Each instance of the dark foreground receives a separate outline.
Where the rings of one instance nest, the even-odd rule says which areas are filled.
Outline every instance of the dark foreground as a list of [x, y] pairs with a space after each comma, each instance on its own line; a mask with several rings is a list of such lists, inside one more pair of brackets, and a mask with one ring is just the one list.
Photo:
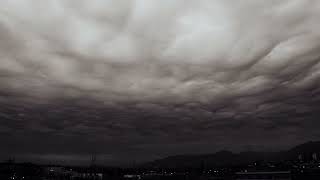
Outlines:
[[15, 163], [12, 161], [8, 161], [0, 164], [0, 179], [3, 180], [108, 180], [161, 180], [210, 180], [243, 180], [247, 179], [282, 180], [320, 180], [320, 161], [314, 160], [308, 162], [296, 161], [274, 162], [255, 162], [240, 166], [218, 167], [206, 167], [204, 164], [197, 168], [177, 168], [173, 169], [153, 168], [116, 168], [92, 166], [88, 167], [75, 167], [67, 166], [45, 165], [37, 165], [29, 163]]

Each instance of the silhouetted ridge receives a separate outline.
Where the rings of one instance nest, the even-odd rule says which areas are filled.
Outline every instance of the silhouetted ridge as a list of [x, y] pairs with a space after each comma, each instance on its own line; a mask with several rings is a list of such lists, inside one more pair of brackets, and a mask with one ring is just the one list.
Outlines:
[[234, 166], [246, 164], [257, 161], [271, 161], [294, 160], [298, 160], [298, 156], [301, 155], [304, 159], [310, 160], [313, 153], [320, 153], [320, 141], [315, 142], [311, 141], [294, 147], [290, 150], [278, 152], [253, 152], [255, 151], [247, 152], [235, 153], [228, 151], [220, 151], [212, 154], [192, 155], [184, 155], [170, 156], [166, 158], [157, 160], [144, 164], [144, 166], [149, 167], [172, 168], [194, 168], [204, 166], [212, 167], [215, 166], [227, 166], [234, 165]]

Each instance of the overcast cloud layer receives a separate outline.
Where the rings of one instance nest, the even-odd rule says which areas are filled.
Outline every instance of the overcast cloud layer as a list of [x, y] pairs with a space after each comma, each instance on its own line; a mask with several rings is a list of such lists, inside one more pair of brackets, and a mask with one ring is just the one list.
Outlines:
[[224, 148], [236, 151], [250, 148], [275, 150], [308, 140], [319, 139], [320, 81], [320, 0], [244, 0], [240, 1], [226, 0], [59, 0], [52, 1], [34, 0], [1, 0], [0, 6], [0, 141], [5, 145], [2, 152], [28, 159], [47, 160], [86, 161], [85, 156], [94, 153], [98, 153], [105, 162], [124, 162], [133, 160], [133, 155], [139, 160], [174, 154], [213, 152]]

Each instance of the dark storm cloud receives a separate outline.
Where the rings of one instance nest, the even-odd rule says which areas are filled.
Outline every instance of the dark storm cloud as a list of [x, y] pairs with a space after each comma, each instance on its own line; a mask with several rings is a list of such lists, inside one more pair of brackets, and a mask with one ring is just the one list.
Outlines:
[[237, 150], [252, 145], [261, 148], [281, 147], [316, 138], [320, 135], [317, 131], [320, 126], [317, 120], [320, 104], [320, 63], [319, 2], [310, 0], [257, 1], [253, 0], [238, 1], [204, 0], [200, 1], [170, 0], [157, 1], [153, 0], [98, 0], [89, 2], [76, 0], [46, 2], [39, 0], [26, 1], [10, 0], [1, 2], [0, 13], [0, 105], [0, 140], [6, 145], [2, 151], [8, 154], [21, 154], [31, 158], [41, 154], [40, 160], [53, 159], [67, 159], [71, 161], [92, 153], [100, 154], [109, 162], [124, 161], [132, 155], [137, 155], [137, 160], [177, 153], [208, 152], [226, 148]]

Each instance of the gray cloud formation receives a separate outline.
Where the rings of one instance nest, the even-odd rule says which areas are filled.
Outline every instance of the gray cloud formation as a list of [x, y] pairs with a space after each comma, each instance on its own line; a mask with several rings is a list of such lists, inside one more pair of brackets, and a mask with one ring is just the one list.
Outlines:
[[[128, 151], [137, 154], [163, 155], [181, 152], [195, 152], [216, 150], [220, 148], [235, 148], [242, 144], [260, 147], [263, 143], [280, 147], [319, 137], [317, 118], [318, 118], [320, 70], [319, 58], [320, 54], [320, 35], [318, 19], [320, 15], [320, 2], [311, 0], [256, 1], [206, 0], [197, 1], [175, 0], [97, 0], [93, 1], [77, 0], [59, 0], [47, 2], [39, 0], [24, 1], [18, 0], [6, 0], [1, 2], [0, 13], [0, 51], [1, 115], [0, 131], [3, 135], [2, 141], [7, 142], [7, 152], [24, 143], [34, 144], [35, 148], [25, 145], [25, 151], [31, 153], [49, 153], [51, 157], [66, 157], [52, 154], [57, 153], [72, 153], [71, 146], [78, 147], [77, 153], [90, 153], [91, 149], [82, 147], [90, 144], [92, 149], [100, 149], [98, 153], [105, 153], [117, 157]], [[43, 143], [48, 147], [66, 147], [60, 150], [41, 148], [35, 144]], [[63, 139], [62, 145], [53, 139]]]

